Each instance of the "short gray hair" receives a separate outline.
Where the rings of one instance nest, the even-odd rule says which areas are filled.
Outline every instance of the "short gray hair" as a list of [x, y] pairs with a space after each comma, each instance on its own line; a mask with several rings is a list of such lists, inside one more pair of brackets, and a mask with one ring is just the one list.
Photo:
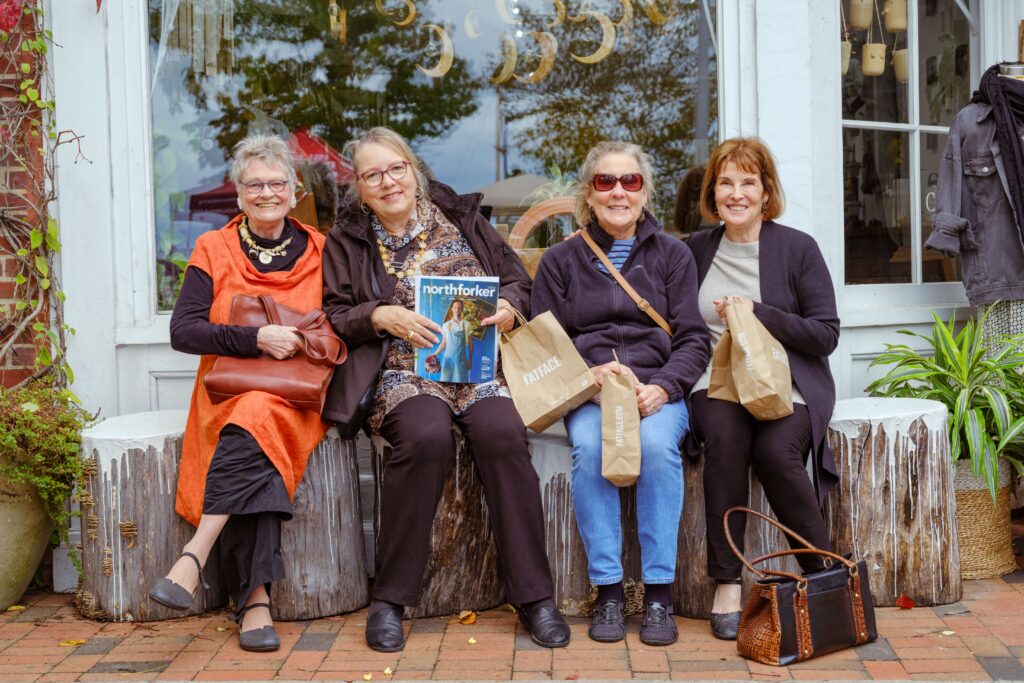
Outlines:
[[288, 176], [288, 180], [294, 188], [297, 181], [295, 166], [296, 162], [294, 155], [286, 142], [276, 135], [258, 133], [248, 135], [235, 145], [233, 152], [233, 160], [229, 178], [238, 187], [241, 183], [241, 177], [252, 162], [257, 160], [270, 165], [275, 165], [281, 168]]
[[356, 164], [356, 155], [363, 146], [369, 144], [381, 144], [393, 150], [409, 162], [420, 194], [426, 196], [428, 192], [428, 184], [427, 179], [421, 167], [422, 163], [412, 150], [411, 147], [403, 136], [388, 127], [378, 126], [365, 131], [344, 145], [343, 155], [353, 163], [354, 180], [347, 189], [347, 195], [350, 200], [359, 201], [358, 179], [362, 171]]
[[655, 201], [656, 195], [652, 158], [637, 144], [621, 141], [602, 141], [590, 149], [580, 169], [574, 193], [575, 201], [574, 218], [581, 227], [587, 227], [594, 219], [593, 211], [587, 202], [593, 189], [592, 184], [599, 161], [609, 154], [623, 154], [633, 157], [637, 162], [644, 180], [644, 187], [647, 192], [647, 205]]

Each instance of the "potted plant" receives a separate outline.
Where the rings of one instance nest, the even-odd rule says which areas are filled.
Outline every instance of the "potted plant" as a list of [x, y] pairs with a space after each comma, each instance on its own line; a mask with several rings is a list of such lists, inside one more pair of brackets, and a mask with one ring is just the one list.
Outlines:
[[963, 576], [968, 579], [1000, 576], [1016, 569], [1011, 544], [1009, 488], [1012, 468], [1024, 475], [1024, 378], [1018, 370], [1024, 366], [1024, 335], [986, 339], [982, 329], [985, 320], [968, 320], [957, 334], [953, 316], [946, 322], [933, 312], [934, 323], [929, 337], [901, 329], [900, 333], [925, 341], [925, 352], [917, 351], [904, 344], [886, 344], [887, 350], [870, 364], [895, 366], [884, 376], [866, 387], [872, 395], [921, 398], [939, 401], [947, 407], [951, 458], [956, 462], [957, 523]]
[[68, 548], [73, 563], [80, 569], [80, 562], [68, 535], [72, 514], [66, 505], [76, 482], [82, 477], [83, 461], [80, 455], [80, 431], [94, 419], [89, 413], [75, 403], [67, 390], [57, 389], [44, 382], [38, 382], [16, 389], [0, 391], [0, 523], [6, 531], [0, 538], [0, 612], [19, 599], [31, 580], [55, 528], [58, 537]]

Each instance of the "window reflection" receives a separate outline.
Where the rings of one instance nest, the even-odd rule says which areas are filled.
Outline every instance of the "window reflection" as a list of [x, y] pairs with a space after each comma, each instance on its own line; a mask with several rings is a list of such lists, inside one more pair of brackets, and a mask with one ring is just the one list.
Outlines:
[[[155, 196], [160, 308], [173, 307], [182, 270], [199, 233], [222, 226], [236, 211], [234, 189], [225, 178], [232, 145], [253, 130], [270, 130], [288, 139], [304, 163], [302, 174], [317, 203], [316, 220], [326, 227], [332, 220], [334, 199], [352, 179], [351, 166], [338, 152], [357, 131], [376, 125], [390, 125], [409, 139], [434, 176], [461, 192], [484, 191], [494, 222], [512, 225], [533, 203], [566, 192], [586, 150], [600, 139], [619, 138], [637, 142], [654, 156], [660, 197], [655, 209], [664, 223], [671, 222], [677, 182], [687, 170], [702, 163], [717, 136], [716, 69], [711, 20], [716, 3], [645, 0], [374, 0], [149, 0]], [[540, 246], [560, 238], [571, 226], [559, 218], [533, 239]]]

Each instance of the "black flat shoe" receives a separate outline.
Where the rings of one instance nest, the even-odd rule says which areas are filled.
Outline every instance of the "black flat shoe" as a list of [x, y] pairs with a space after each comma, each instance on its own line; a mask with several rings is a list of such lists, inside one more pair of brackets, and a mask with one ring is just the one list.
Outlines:
[[529, 609], [524, 605], [518, 606], [518, 619], [530, 633], [532, 641], [537, 645], [548, 648], [557, 648], [564, 647], [569, 643], [571, 631], [563, 616], [552, 603], [546, 603]]
[[384, 652], [395, 652], [400, 651], [404, 648], [405, 642], [404, 632], [402, 624], [402, 608], [396, 608], [392, 606], [387, 606], [372, 614], [367, 620], [365, 634], [368, 646], [375, 651]]
[[167, 578], [161, 578], [151, 589], [148, 594], [149, 599], [174, 610], [183, 611], [190, 609], [195, 597], [201, 587], [209, 589], [209, 585], [203, 580], [202, 566], [198, 558], [190, 552], [183, 552], [180, 557], [190, 557], [195, 563], [198, 570], [198, 578], [196, 590], [191, 593], [179, 585]]
[[621, 641], [625, 636], [624, 603], [613, 599], [604, 602], [597, 605], [587, 635], [594, 641], [608, 643]]
[[740, 611], [725, 613], [712, 613], [710, 621], [712, 633], [716, 638], [724, 640], [736, 640], [737, 638], [739, 620], [741, 615]]
[[639, 637], [642, 643], [654, 646], [666, 646], [675, 643], [678, 639], [678, 630], [671, 613], [666, 606], [658, 602], [651, 602], [646, 605]]
[[[268, 625], [259, 628], [246, 631], [239, 631], [239, 643], [242, 650], [253, 652], [267, 652], [279, 650], [280, 644], [280, 638], [273, 625]], [[246, 612], [253, 608], [262, 607], [270, 608], [269, 603], [256, 603], [243, 607], [240, 614], [239, 626], [241, 630], [241, 622]]]

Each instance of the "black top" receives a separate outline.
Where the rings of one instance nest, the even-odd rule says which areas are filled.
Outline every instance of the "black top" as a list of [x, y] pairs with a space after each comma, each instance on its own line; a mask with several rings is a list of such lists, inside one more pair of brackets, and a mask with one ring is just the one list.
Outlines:
[[[171, 344], [174, 349], [185, 353], [253, 357], [261, 355], [257, 345], [258, 327], [209, 323], [209, 313], [213, 300], [213, 282], [210, 275], [198, 267], [190, 266], [187, 271], [170, 323]], [[308, 247], [308, 234], [288, 219], [279, 239], [271, 241], [250, 232], [254, 242], [264, 248], [273, 248], [290, 238], [294, 241], [285, 249], [286, 255], [274, 257], [269, 264], [264, 264], [256, 258], [250, 258], [252, 264], [260, 272], [290, 271]], [[250, 250], [239, 235], [239, 247], [245, 254]]]

